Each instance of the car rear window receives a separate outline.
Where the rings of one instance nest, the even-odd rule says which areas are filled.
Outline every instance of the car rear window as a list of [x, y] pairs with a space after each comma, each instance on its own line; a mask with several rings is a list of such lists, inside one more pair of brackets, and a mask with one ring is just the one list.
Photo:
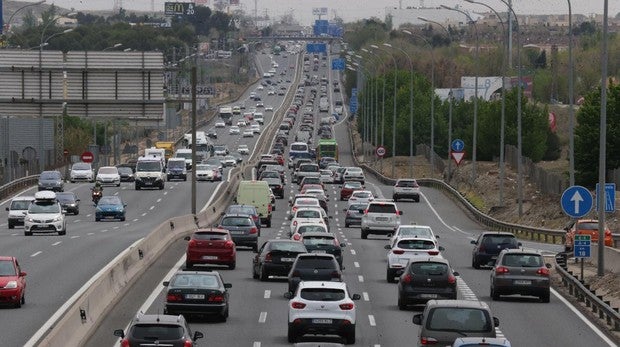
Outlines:
[[243, 217], [227, 217], [222, 220], [221, 225], [224, 226], [250, 226], [254, 225], [254, 223], [251, 219]]
[[147, 324], [140, 324], [138, 325], [134, 325], [132, 329], [131, 335], [134, 339], [141, 340], [155, 341], [160, 340], [177, 340], [183, 337], [184, 330], [183, 327], [176, 325], [165, 325], [159, 324], [155, 325]]
[[334, 238], [330, 236], [311, 236], [309, 237], [304, 237], [303, 240], [304, 245], [314, 246], [319, 245], [334, 245]]
[[346, 295], [344, 290], [332, 288], [306, 288], [302, 289], [300, 295], [302, 299], [313, 301], [339, 301], [345, 299]]
[[179, 274], [173, 278], [169, 285], [170, 288], [177, 288], [190, 287], [194, 288], [198, 287], [203, 288], [219, 288], [220, 284], [216, 275], [210, 274], [191, 274]]
[[219, 232], [196, 232], [193, 237], [194, 239], [199, 240], [226, 240], [228, 239], [228, 235], [227, 233]]
[[336, 267], [336, 265], [333, 260], [334, 259], [323, 257], [304, 257], [298, 259], [296, 266], [297, 268], [318, 269], [331, 269]]
[[395, 205], [391, 204], [370, 204], [368, 207], [368, 212], [371, 213], [388, 213], [395, 214], [397, 211]]
[[317, 225], [307, 225], [305, 226], [300, 226], [297, 231], [298, 233], [302, 234], [306, 232], [327, 232], [324, 227]]
[[435, 243], [429, 240], [425, 240], [409, 239], [407, 240], [402, 240], [398, 242], [397, 247], [401, 248], [402, 249], [431, 249], [435, 248]]
[[251, 215], [256, 214], [254, 208], [250, 206], [231, 206], [227, 209], [226, 213], [237, 214], [244, 214]]
[[513, 267], [541, 267], [543, 264], [543, 262], [540, 255], [536, 254], [505, 254], [502, 260], [502, 265]]
[[399, 231], [398, 232], [398, 236], [414, 236], [431, 237], [433, 233], [429, 230], [431, 229], [416, 227], [400, 227]]
[[305, 165], [300, 165], [300, 167], [299, 171], [310, 172], [319, 172], [319, 168], [317, 165], [313, 164], [303, 164]]
[[514, 248], [518, 248], [518, 243], [516, 239], [513, 235], [485, 235], [482, 242], [485, 246], [489, 246], [491, 247], [500, 245], [501, 246], [514, 246]]
[[398, 187], [418, 187], [418, 185], [416, 181], [400, 181], [395, 185]]
[[430, 311], [427, 321], [427, 329], [432, 330], [444, 330], [464, 332], [487, 332], [491, 330], [492, 326], [489, 315], [487, 311], [473, 308], [439, 307]]
[[431, 262], [419, 262], [415, 263], [412, 263], [410, 267], [410, 274], [429, 275], [435, 275], [435, 276], [447, 274], [449, 269], [447, 264], [443, 263]]
[[307, 252], [306, 248], [301, 243], [297, 242], [274, 242], [273, 244], [272, 242], [270, 247], [272, 251], [282, 251], [299, 252], [303, 252], [303, 253]]
[[299, 210], [301, 211], [297, 211], [296, 218], [321, 218], [321, 214], [319, 211], [311, 210]]

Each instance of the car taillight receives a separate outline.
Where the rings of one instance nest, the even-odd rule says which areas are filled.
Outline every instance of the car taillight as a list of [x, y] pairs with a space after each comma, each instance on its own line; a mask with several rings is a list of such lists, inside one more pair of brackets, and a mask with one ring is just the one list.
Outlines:
[[298, 208], [299, 207], [295, 206], [292, 208], [292, 212], [295, 212]]
[[455, 284], [456, 282], [456, 277], [452, 275], [449, 275], [448, 278], [448, 283], [451, 284]]
[[423, 345], [434, 345], [438, 343], [438, 342], [435, 338], [429, 337], [421, 337], [420, 339], [420, 343]]
[[233, 241], [229, 240], [225, 242], [224, 247], [225, 248], [232, 248], [230, 249], [234, 248], [235, 245]]
[[170, 293], [168, 294], [167, 295], [167, 299], [166, 297], [167, 302], [173, 302], [182, 301], [183, 298], [182, 295], [178, 294], [174, 294]]
[[341, 246], [340, 245], [339, 242], [335, 237], [333, 240], [333, 244], [337, 247]]
[[352, 303], [342, 303], [344, 304], [340, 304], [339, 306], [341, 310], [352, 310], [354, 308], [354, 304]]
[[252, 218], [255, 222], [259, 220], [259, 216], [257, 215], [252, 215]]
[[121, 347], [130, 347], [130, 343], [128, 339], [127, 338], [123, 338], [120, 343]]
[[250, 234], [254, 234], [258, 233], [258, 228], [254, 227], [252, 228], [251, 228], [249, 232]]
[[193, 239], [191, 239], [188, 244], [188, 247], [191, 248], [195, 247], [197, 245], [197, 241]]
[[504, 274], [509, 273], [509, 269], [508, 268], [503, 266], [498, 266], [500, 267], [497, 267], [495, 271], [497, 275], [498, 274]]
[[432, 250], [434, 251], [428, 251], [428, 254], [434, 256], [439, 254], [439, 251]]
[[211, 294], [210, 296], [209, 294], [208, 301], [211, 302], [224, 302], [224, 295], [220, 294]]
[[406, 275], [402, 277], [402, 281], [407, 284], [411, 283], [413, 279], [413, 276], [410, 274], [406, 274]]
[[480, 244], [479, 249], [478, 247], [478, 252], [481, 253], [485, 252], [486, 248], [483, 244]]
[[367, 215], [368, 213], [368, 209], [365, 209], [364, 211], [364, 215]]
[[392, 250], [392, 253], [395, 254], [399, 255], [404, 254], [404, 250]]
[[306, 307], [306, 304], [301, 302], [292, 302], [291, 307], [295, 309], [302, 309]]
[[272, 262], [273, 258], [272, 260], [272, 256], [271, 253], [268, 253], [265, 255], [264, 262]]
[[297, 224], [297, 221], [293, 221], [293, 226], [297, 226], [298, 222]]
[[293, 237], [294, 240], [299, 241], [301, 239], [301, 235], [299, 234], [295, 234]]
[[184, 347], [191, 347], [193, 346], [193, 342], [190, 340], [185, 340], [184, 345]]
[[270, 202], [268, 205], [268, 212], [271, 213], [272, 211], [272, 206]]
[[548, 277], [550, 273], [549, 274], [549, 270], [545, 267], [541, 267], [543, 268], [539, 268], [536, 273], [537, 273], [537, 275]]
[[340, 272], [336, 271], [334, 271], [331, 273], [331, 277], [333, 278], [337, 278], [340, 279], [341, 277], [341, 276]]

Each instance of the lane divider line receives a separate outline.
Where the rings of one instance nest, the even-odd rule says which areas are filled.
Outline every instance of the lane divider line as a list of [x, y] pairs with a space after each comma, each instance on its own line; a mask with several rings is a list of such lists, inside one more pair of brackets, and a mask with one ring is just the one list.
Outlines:
[[258, 321], [260, 323], [265, 323], [267, 316], [267, 312], [263, 311], [262, 313], [261, 311]]

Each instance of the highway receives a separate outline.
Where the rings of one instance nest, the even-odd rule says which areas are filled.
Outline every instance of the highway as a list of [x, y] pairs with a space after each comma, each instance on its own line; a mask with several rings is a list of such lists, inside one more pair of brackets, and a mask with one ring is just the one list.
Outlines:
[[[21, 229], [8, 230], [5, 223], [0, 224], [0, 254], [16, 255], [28, 275], [27, 303], [20, 309], [1, 309], [0, 320], [1, 346], [22, 346], [67, 299], [91, 277], [117, 255], [169, 217], [190, 213], [189, 182], [167, 183], [164, 191], [133, 191], [133, 185], [125, 184], [120, 188], [106, 188], [105, 194], [119, 193], [128, 204], [127, 222], [95, 223], [87, 184], [67, 184], [66, 189], [76, 191], [82, 198], [82, 208], [79, 216], [70, 216], [67, 236], [42, 236], [24, 237]], [[402, 222], [429, 225], [440, 238], [440, 243], [445, 249], [443, 254], [458, 273], [459, 298], [486, 301], [500, 321], [498, 335], [507, 337], [515, 346], [609, 346], [614, 345], [553, 291], [550, 303], [546, 304], [530, 299], [517, 297], [495, 302], [489, 298], [489, 270], [474, 270], [471, 266], [471, 240], [481, 231], [480, 226], [473, 221], [449, 198], [432, 189], [422, 188], [423, 195], [420, 203], [398, 202], [399, 209], [403, 211]], [[397, 285], [385, 281], [387, 237], [374, 236], [362, 241], [359, 228], [345, 228], [342, 210], [347, 203], [339, 201], [339, 185], [329, 185], [327, 191], [330, 195], [329, 207], [332, 231], [347, 245], [344, 249], [344, 277], [351, 293], [361, 294], [363, 299], [357, 302], [357, 346], [409, 346], [417, 337], [418, 327], [411, 322], [416, 310], [400, 311], [396, 304]], [[224, 323], [191, 319], [191, 329], [205, 333], [205, 339], [197, 341], [200, 346], [288, 346], [286, 335], [288, 301], [283, 295], [287, 288], [286, 278], [262, 282], [251, 278], [252, 250], [239, 247], [236, 270], [213, 267], [233, 286], [230, 290], [231, 305], [229, 320]], [[110, 312], [85, 346], [117, 346], [118, 340], [112, 333], [113, 329], [124, 328], [138, 311], [154, 313], [163, 311], [164, 296], [162, 282], [183, 265], [186, 241], [180, 240], [173, 243], [157, 262], [151, 266]], [[272, 227], [262, 229], [260, 243], [272, 238], [287, 238], [287, 199], [298, 191], [288, 173], [285, 199], [277, 200]], [[335, 136], [339, 144], [341, 165], [353, 166], [346, 122], [335, 125]], [[233, 152], [239, 142], [252, 145], [254, 140], [228, 136], [227, 128], [218, 130], [218, 143], [226, 143]], [[205, 206], [218, 183], [198, 183], [198, 206]], [[380, 197], [391, 198], [391, 187], [383, 185], [367, 174], [367, 187]], [[538, 249], [550, 254], [560, 251], [560, 246], [523, 241], [524, 247]], [[295, 56], [273, 57], [292, 79], [293, 70], [288, 69]], [[278, 108], [284, 97], [268, 96], [265, 89], [262, 95], [265, 104]], [[330, 75], [329, 95], [332, 102], [336, 96], [331, 91], [331, 75], [325, 66], [320, 71], [309, 74]], [[338, 338], [320, 337], [303, 340], [339, 342]], [[271, 59], [268, 55], [258, 55], [265, 68]], [[267, 125], [272, 115], [265, 111]]]

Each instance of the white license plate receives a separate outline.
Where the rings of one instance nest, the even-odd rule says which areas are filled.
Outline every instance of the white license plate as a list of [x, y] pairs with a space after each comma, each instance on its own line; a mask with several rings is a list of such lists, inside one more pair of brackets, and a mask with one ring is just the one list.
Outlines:
[[322, 254], [327, 252], [324, 250], [314, 250], [310, 253], [318, 253]]
[[229, 233], [234, 234], [242, 234], [245, 232], [241, 231], [232, 231]]
[[332, 319], [312, 319], [312, 323], [315, 324], [332, 324]]
[[281, 258], [281, 261], [284, 262], [292, 262], [296, 259], [292, 258]]
[[424, 298], [433, 299], [437, 298], [437, 294], [420, 294], [420, 298]]
[[216, 256], [203, 256], [202, 259], [205, 260], [216, 260], [219, 258]]
[[203, 294], [186, 294], [185, 297], [187, 299], [199, 300], [203, 300], [205, 297], [205, 295]]
[[531, 285], [531, 280], [514, 280], [514, 284], [517, 285]]
[[388, 218], [386, 217], [376, 217], [375, 220], [378, 221], [388, 221]]

